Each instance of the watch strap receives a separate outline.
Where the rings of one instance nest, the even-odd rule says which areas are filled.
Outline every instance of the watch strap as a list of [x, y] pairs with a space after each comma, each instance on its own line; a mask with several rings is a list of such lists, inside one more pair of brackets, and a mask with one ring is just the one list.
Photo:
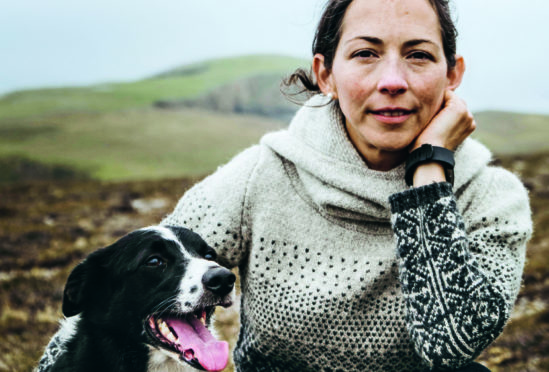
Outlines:
[[415, 171], [419, 165], [430, 162], [435, 162], [440, 163], [443, 167], [445, 172], [446, 180], [453, 185], [453, 170], [455, 165], [454, 152], [443, 147], [433, 146], [429, 144], [423, 144], [422, 146], [412, 151], [408, 156], [405, 169], [405, 181], [408, 186], [413, 186], [413, 178]]

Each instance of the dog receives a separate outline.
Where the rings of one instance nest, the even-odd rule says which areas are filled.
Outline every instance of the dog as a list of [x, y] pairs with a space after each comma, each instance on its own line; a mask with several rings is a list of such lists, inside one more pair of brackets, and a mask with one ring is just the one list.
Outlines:
[[93, 252], [71, 272], [64, 288], [62, 310], [66, 318], [57, 334], [62, 340], [62, 350], [55, 358], [55, 363], [47, 371], [118, 372], [188, 371], [188, 365], [200, 370], [217, 371], [224, 369], [228, 361], [229, 349], [227, 342], [217, 340], [210, 331], [212, 315], [216, 306], [229, 307], [232, 303], [236, 276], [232, 272], [216, 263], [216, 252], [198, 235], [185, 228], [156, 226], [133, 231], [109, 246]]

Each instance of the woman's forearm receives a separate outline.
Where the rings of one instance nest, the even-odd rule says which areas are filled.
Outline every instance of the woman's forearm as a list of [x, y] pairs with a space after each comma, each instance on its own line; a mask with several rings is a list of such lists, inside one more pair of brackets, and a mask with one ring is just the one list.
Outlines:
[[[446, 183], [438, 183], [397, 194], [391, 198], [393, 210], [393, 224], [400, 261], [400, 277], [407, 307], [407, 325], [417, 351], [428, 364], [439, 367], [458, 367], [471, 361], [501, 333], [510, 308], [501, 289], [494, 286], [486, 275], [479, 267], [474, 256], [469, 252], [467, 236], [462, 218], [457, 209], [450, 185]], [[424, 176], [422, 171], [417, 176]]]

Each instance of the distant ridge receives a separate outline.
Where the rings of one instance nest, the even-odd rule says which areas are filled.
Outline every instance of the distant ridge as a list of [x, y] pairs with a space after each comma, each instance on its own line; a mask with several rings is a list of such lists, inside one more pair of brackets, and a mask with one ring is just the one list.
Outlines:
[[[84, 87], [71, 87], [14, 92], [0, 98], [0, 170], [4, 175], [4, 182], [38, 178], [73, 179], [89, 178], [113, 181], [136, 179], [153, 179], [203, 175], [212, 171], [244, 148], [259, 141], [260, 137], [267, 132], [285, 127], [298, 106], [289, 103], [279, 91], [280, 80], [299, 67], [309, 68], [309, 61], [283, 56], [262, 55], [218, 59], [180, 66], [134, 82], [117, 82]], [[519, 155], [549, 152], [549, 116], [499, 112], [481, 112], [474, 115], [479, 126], [473, 135], [483, 142], [497, 155]]]
[[160, 100], [178, 100], [195, 98], [223, 85], [242, 79], [264, 74], [278, 74], [282, 77], [289, 74], [299, 67], [307, 67], [309, 61], [293, 57], [274, 55], [250, 55], [245, 56], [214, 59], [173, 68], [150, 77], [132, 82], [115, 82], [108, 84], [101, 84], [83, 87], [71, 87], [29, 90], [10, 93], [0, 98], [0, 118], [12, 118], [64, 113], [85, 112], [107, 112], [115, 110], [122, 110], [149, 106]]

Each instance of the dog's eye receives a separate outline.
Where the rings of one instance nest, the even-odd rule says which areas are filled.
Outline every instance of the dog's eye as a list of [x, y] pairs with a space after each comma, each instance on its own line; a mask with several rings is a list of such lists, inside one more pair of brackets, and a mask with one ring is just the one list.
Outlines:
[[160, 267], [165, 265], [166, 263], [163, 259], [157, 256], [151, 256], [145, 263], [145, 265], [148, 267]]
[[205, 253], [204, 258], [207, 260], [215, 260], [217, 256], [216, 252], [214, 250], [210, 250]]

